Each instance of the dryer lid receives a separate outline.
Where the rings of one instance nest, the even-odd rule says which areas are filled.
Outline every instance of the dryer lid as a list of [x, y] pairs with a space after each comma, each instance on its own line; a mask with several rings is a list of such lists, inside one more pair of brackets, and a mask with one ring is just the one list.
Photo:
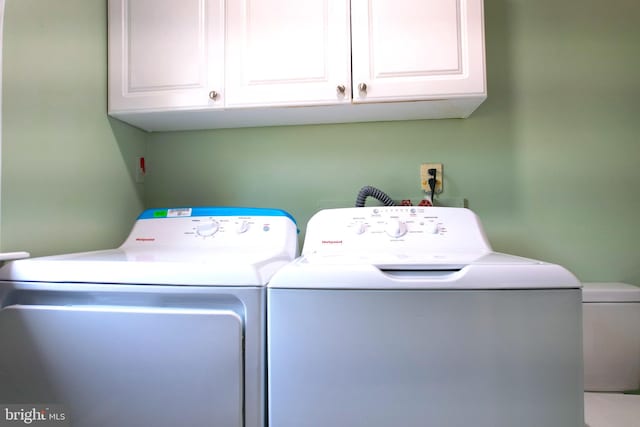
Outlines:
[[624, 283], [592, 282], [594, 283], [583, 283], [582, 293], [583, 301], [587, 303], [610, 302], [640, 302], [640, 287]]
[[44, 257], [13, 261], [0, 268], [0, 280], [18, 282], [94, 283], [111, 284], [180, 285], [211, 286], [264, 286], [278, 269], [290, 262], [292, 258], [285, 253], [277, 254], [252, 251], [242, 254], [217, 253], [213, 251], [204, 252], [172, 251], [125, 251], [121, 249], [109, 250]]
[[114, 283], [123, 284], [211, 285], [233, 286], [254, 285], [265, 285], [278, 269], [295, 258], [297, 251], [297, 227], [290, 214], [280, 210], [255, 208], [194, 207], [188, 208], [152, 209], [142, 212], [125, 242], [119, 248], [105, 250], [27, 259], [9, 262], [0, 269], [0, 280], [32, 282]]

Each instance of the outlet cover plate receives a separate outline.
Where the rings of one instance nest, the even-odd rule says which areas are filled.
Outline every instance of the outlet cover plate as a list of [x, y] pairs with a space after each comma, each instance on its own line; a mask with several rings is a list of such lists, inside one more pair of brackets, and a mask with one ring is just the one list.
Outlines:
[[443, 189], [443, 163], [423, 163], [420, 167], [421, 182], [421, 186], [423, 190], [430, 193], [431, 191], [428, 181], [431, 176], [429, 175], [428, 170], [431, 169], [436, 169], [436, 180], [435, 193], [437, 194], [442, 193]]

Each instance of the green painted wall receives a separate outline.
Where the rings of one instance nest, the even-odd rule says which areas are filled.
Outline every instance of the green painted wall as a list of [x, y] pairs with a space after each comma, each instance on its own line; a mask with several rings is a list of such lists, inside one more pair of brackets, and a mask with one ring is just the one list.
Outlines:
[[6, 0], [3, 56], [2, 205], [0, 247], [3, 251], [25, 250], [38, 255], [112, 247], [121, 243], [143, 205], [143, 186], [134, 183], [133, 172], [136, 156], [145, 153], [146, 133], [107, 118], [106, 75], [107, 51], [106, 2], [102, 0], [67, 0], [54, 2], [33, 0]]
[[148, 149], [149, 172], [145, 186], [145, 206], [191, 205], [232, 205], [280, 207], [289, 210], [303, 226], [313, 212], [324, 207], [352, 202], [362, 184], [376, 185], [395, 198], [421, 198], [418, 169], [421, 162], [444, 162], [445, 190], [443, 196], [455, 201], [465, 197], [480, 216], [495, 249], [564, 264], [585, 281], [625, 281], [640, 285], [640, 107], [639, 51], [640, 29], [640, 3], [634, 0], [567, 0], [561, 1], [485, 0], [485, 13], [489, 98], [469, 119], [265, 128], [151, 134]]
[[[418, 169], [421, 162], [442, 162], [445, 166], [445, 198], [456, 201], [465, 197], [484, 223], [495, 249], [565, 264], [583, 280], [622, 280], [640, 285], [640, 166], [639, 78], [640, 3], [633, 0], [567, 0], [563, 1], [485, 0], [489, 98], [469, 119], [158, 133], [149, 135], [106, 117], [106, 2], [102, 0], [7, 0], [4, 38], [3, 81], [2, 214], [0, 250], [28, 250], [37, 255], [114, 246], [124, 238], [140, 208], [185, 204], [283, 207], [296, 216], [301, 225], [319, 208], [352, 203], [361, 185], [375, 185], [397, 198], [420, 198]], [[146, 153], [149, 169], [145, 186], [133, 183], [134, 158]]]

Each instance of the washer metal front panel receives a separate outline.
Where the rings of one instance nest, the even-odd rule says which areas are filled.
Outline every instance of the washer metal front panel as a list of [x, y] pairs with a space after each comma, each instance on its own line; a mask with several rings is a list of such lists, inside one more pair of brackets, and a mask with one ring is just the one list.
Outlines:
[[387, 427], [392, 426], [415, 427], [583, 427], [582, 376], [581, 349], [581, 309], [579, 289], [533, 290], [372, 290], [268, 289], [268, 318], [269, 426], [274, 427]]

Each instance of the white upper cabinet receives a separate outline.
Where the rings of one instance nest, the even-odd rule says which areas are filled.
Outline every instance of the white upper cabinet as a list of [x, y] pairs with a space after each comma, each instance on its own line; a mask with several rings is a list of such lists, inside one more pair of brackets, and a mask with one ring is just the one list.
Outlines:
[[317, 0], [311, 1], [289, 0], [233, 0], [227, 2], [226, 86], [226, 106], [307, 105], [332, 104], [350, 101], [351, 75], [350, 71], [349, 16], [349, 0]]
[[109, 114], [146, 130], [172, 130], [298, 124], [467, 117], [486, 99], [483, 10], [482, 0], [109, 0]]
[[352, 0], [351, 7], [354, 102], [402, 101], [450, 98], [474, 95], [486, 96], [483, 21], [483, 5], [481, 0]]
[[224, 0], [110, 0], [109, 5], [109, 111], [200, 107], [215, 108], [224, 106]]

